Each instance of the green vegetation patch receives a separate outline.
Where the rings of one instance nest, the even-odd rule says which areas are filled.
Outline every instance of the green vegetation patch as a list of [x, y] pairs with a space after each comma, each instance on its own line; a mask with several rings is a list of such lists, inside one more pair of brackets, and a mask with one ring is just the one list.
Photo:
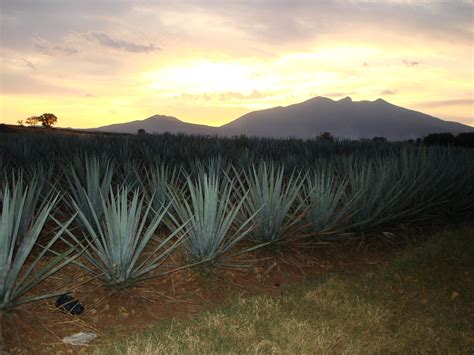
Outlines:
[[349, 353], [394, 351], [399, 352], [429, 352], [446, 353], [473, 352], [474, 345], [474, 229], [458, 231], [440, 234], [424, 245], [404, 251], [377, 271], [353, 276], [334, 275], [308, 281], [301, 285], [288, 290], [278, 297], [260, 296], [249, 298], [237, 298], [228, 304], [185, 321], [173, 321], [163, 322], [125, 342], [95, 349], [96, 353], [177, 353], [246, 352], [257, 353], [284, 352], [313, 353], [326, 352]]

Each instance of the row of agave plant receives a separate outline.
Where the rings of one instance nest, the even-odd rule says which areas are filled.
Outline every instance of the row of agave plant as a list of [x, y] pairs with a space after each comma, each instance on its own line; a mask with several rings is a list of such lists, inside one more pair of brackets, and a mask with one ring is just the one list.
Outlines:
[[137, 161], [148, 166], [156, 164], [179, 165], [192, 171], [201, 163], [217, 157], [226, 165], [231, 164], [236, 167], [245, 168], [262, 160], [267, 162], [274, 161], [285, 166], [288, 170], [299, 169], [312, 169], [317, 161], [344, 155], [356, 155], [371, 158], [377, 158], [398, 153], [408, 147], [417, 148], [414, 146], [396, 142], [390, 143], [356, 142], [343, 140], [332, 143], [318, 140], [282, 139], [239, 137], [228, 138], [176, 135], [116, 136], [76, 136], [8, 134], [0, 138], [0, 171], [16, 168], [32, 169], [39, 163], [49, 166], [53, 163], [58, 165], [69, 164], [71, 157], [82, 155], [102, 157], [116, 161], [121, 165], [130, 161]]
[[[35, 169], [4, 169], [1, 188], [0, 245], [0, 315], [24, 303], [57, 295], [31, 292], [41, 282], [71, 263], [83, 268], [106, 285], [119, 288], [126, 287], [194, 265], [205, 264], [211, 267], [233, 267], [237, 256], [268, 245], [284, 245], [297, 236], [311, 242], [349, 238], [353, 233], [376, 230], [390, 225], [429, 222], [463, 221], [474, 216], [474, 158], [469, 151], [444, 149], [404, 149], [395, 154], [386, 154], [382, 156], [344, 155], [315, 160], [313, 169], [292, 169], [272, 163], [262, 163], [243, 168], [218, 159], [196, 163], [192, 172], [185, 166], [160, 164], [147, 165], [131, 159], [120, 163], [107, 157], [80, 154], [61, 164], [37, 165]], [[183, 245], [188, 260], [182, 265], [170, 265], [167, 261]], [[59, 240], [68, 247], [55, 248]], [[33, 260], [29, 260], [35, 247], [38, 251]]]

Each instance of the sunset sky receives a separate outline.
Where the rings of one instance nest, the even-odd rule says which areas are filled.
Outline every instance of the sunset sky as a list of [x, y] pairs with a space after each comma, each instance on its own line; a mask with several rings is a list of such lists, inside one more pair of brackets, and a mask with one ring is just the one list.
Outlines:
[[188, 122], [216, 125], [224, 124], [250, 111], [301, 102], [316, 95], [338, 99], [349, 96], [356, 100], [374, 100], [380, 97], [394, 104], [421, 111], [443, 119], [457, 121], [474, 126], [474, 1], [301, 1], [297, 0], [213, 1], [29, 0], [0, 0], [0, 95], [0, 122], [9, 123], [46, 112], [57, 114], [61, 127], [93, 127], [145, 118], [155, 114], [172, 115]]

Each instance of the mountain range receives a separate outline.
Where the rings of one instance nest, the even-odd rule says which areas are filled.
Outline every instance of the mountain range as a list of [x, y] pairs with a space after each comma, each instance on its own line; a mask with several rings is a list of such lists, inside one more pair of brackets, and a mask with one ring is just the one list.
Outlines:
[[306, 139], [318, 136], [323, 132], [329, 132], [335, 137], [351, 139], [371, 138], [376, 136], [394, 140], [414, 139], [433, 133], [450, 132], [454, 134], [465, 132], [474, 132], [474, 128], [457, 122], [446, 121], [420, 112], [394, 105], [382, 99], [378, 99], [374, 101], [354, 101], [349, 97], [337, 101], [319, 96], [303, 102], [284, 107], [276, 107], [268, 109], [250, 112], [225, 125], [218, 127], [187, 123], [171, 116], [155, 115], [146, 119], [88, 129], [96, 131], [124, 133], [136, 133], [138, 129], [143, 129], [148, 133], [183, 133], [188, 134], [229, 136], [240, 135], [283, 138], [293, 137]]

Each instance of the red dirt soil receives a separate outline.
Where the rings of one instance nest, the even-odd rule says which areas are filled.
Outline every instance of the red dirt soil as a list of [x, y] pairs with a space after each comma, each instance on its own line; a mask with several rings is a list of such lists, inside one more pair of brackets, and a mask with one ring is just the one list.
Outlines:
[[332, 272], [355, 273], [373, 268], [384, 261], [386, 253], [378, 251], [358, 251], [354, 249], [325, 247], [320, 249], [306, 250], [304, 253], [288, 250], [283, 253], [262, 250], [250, 256], [246, 255], [245, 260], [253, 259], [251, 267], [235, 269], [214, 268], [212, 274], [207, 274], [200, 268], [188, 269], [144, 282], [137, 287], [119, 291], [115, 291], [103, 286], [99, 279], [88, 281], [91, 277], [89, 273], [72, 264], [41, 284], [41, 290], [57, 290], [66, 285], [73, 286], [84, 283], [73, 290], [72, 295], [85, 305], [85, 310], [81, 315], [75, 316], [64, 313], [55, 308], [55, 299], [23, 305], [7, 315], [5, 322], [5, 338], [10, 352], [43, 354], [60, 353], [79, 353], [87, 351], [87, 347], [65, 345], [62, 341], [63, 337], [82, 331], [97, 333], [97, 338], [92, 344], [101, 344], [126, 337], [133, 333], [144, 329], [163, 319], [182, 319], [201, 311], [210, 309], [229, 300], [239, 294], [243, 296], [261, 294], [278, 295], [286, 288], [303, 281], [308, 277], [315, 277]]

